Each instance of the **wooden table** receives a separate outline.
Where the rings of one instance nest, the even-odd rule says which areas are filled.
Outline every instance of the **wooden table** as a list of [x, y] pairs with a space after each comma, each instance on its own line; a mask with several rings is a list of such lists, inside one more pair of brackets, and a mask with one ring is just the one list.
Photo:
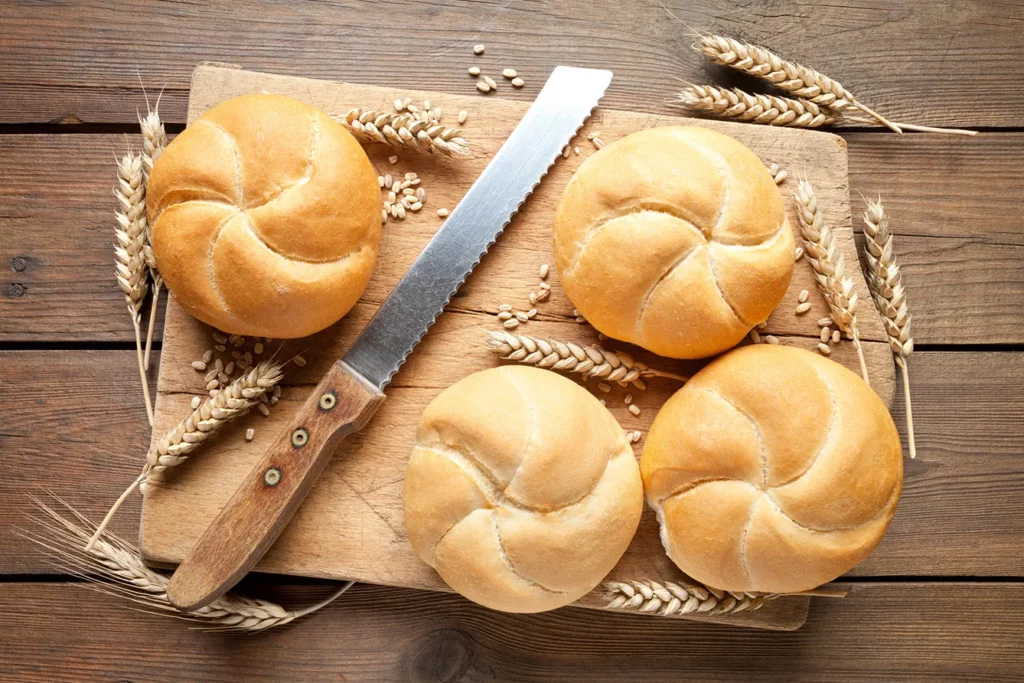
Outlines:
[[[841, 79], [858, 96], [894, 120], [980, 129], [977, 138], [893, 134], [873, 128], [846, 131], [855, 212], [863, 195], [881, 194], [892, 216], [913, 313], [917, 351], [911, 359], [919, 455], [906, 466], [905, 491], [895, 522], [876, 553], [840, 581], [852, 590], [845, 600], [816, 600], [806, 627], [794, 633], [776, 633], [572, 609], [532, 616], [498, 615], [454, 596], [361, 585], [307, 622], [251, 637], [197, 634], [181, 624], [138, 613], [61, 575], [15, 529], [26, 524], [27, 490], [51, 489], [89, 516], [98, 517], [137, 472], [149, 437], [135, 369], [133, 333], [112, 275], [113, 154], [122, 152], [143, 100], [137, 71], [152, 94], [166, 85], [160, 110], [175, 132], [183, 127], [191, 69], [202, 59], [228, 62], [263, 71], [463, 93], [473, 88], [464, 71], [473, 63], [518, 69], [528, 86], [501, 95], [530, 100], [555, 64], [614, 68], [616, 76], [604, 105], [662, 113], [679, 81], [725, 80], [688, 48], [693, 37], [656, 2], [397, 1], [352, 3], [39, 3], [19, 1], [0, 3], [0, 296], [0, 612], [0, 677], [11, 680], [231, 680], [235, 679], [540, 680], [782, 679], [787, 680], [1020, 680], [1024, 675], [1024, 397], [1024, 232], [1020, 227], [1024, 141], [1024, 51], [1020, 41], [1024, 7], [1020, 2], [795, 3], [693, 0], [665, 2], [687, 24], [759, 42]], [[246, 591], [297, 604], [326, 593], [321, 583], [269, 579], [244, 585]], [[132, 539], [137, 532], [137, 498], [114, 520], [113, 531]], [[905, 409], [898, 398], [894, 416], [902, 428]], [[476, 42], [488, 46], [482, 59], [470, 53]]]

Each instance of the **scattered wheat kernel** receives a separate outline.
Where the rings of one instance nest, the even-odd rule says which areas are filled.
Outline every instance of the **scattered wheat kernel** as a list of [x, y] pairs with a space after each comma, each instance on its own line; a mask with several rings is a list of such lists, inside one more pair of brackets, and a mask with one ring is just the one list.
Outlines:
[[505, 78], [512, 79], [516, 77], [517, 73], [513, 68], [505, 68], [502, 73]]
[[478, 44], [473, 47], [473, 52], [478, 55], [483, 54], [485, 50], [485, 46], [482, 44]]
[[390, 188], [393, 184], [393, 179], [391, 175], [387, 174], [383, 176], [384, 180], [384, 187], [386, 188]]
[[827, 342], [830, 337], [830, 327], [823, 327], [820, 331], [820, 339], [822, 343]]
[[206, 370], [207, 364], [200, 360], [192, 361], [191, 365], [195, 370], [201, 372]]
[[422, 202], [416, 201], [412, 203], [410, 207], [409, 207], [411, 211], [415, 212], [420, 210], [423, 206]]
[[774, 175], [774, 179], [777, 185], [781, 185], [788, 177], [788, 172], [784, 170], [780, 170], [777, 174]]
[[306, 359], [301, 355], [296, 355], [293, 360], [296, 366], [301, 367], [305, 367], [307, 363]]
[[214, 353], [212, 349], [207, 349], [209, 350], [205, 351], [202, 357], [202, 362], [207, 363], [211, 362], [213, 357], [213, 353]]
[[606, 406], [607, 404], [605, 399], [599, 399], [599, 403], [600, 402], [602, 406]]
[[228, 338], [222, 334], [218, 333], [214, 333], [212, 336], [215, 341], [220, 344], [225, 344], [228, 340]]
[[550, 295], [550, 290], [546, 289], [542, 289], [538, 292], [536, 297], [537, 301], [544, 301], [548, 299]]
[[578, 146], [574, 146], [573, 149], [573, 150], [576, 155], [580, 155], [581, 153], [580, 149]]
[[406, 106], [406, 110], [414, 114], [417, 114], [420, 110], [420, 108], [416, 105], [408, 104], [407, 102]]
[[513, 313], [509, 311], [502, 311], [497, 314], [498, 320], [502, 321], [506, 321], [513, 318]]
[[212, 397], [216, 397], [219, 393], [219, 389], [213, 389], [208, 391], [208, 395], [212, 398]]
[[387, 197], [386, 204], [394, 204], [397, 199], [397, 194], [393, 191], [389, 191]]
[[830, 347], [824, 343], [820, 343], [816, 346], [820, 354], [827, 356], [830, 355], [831, 351]]
[[255, 435], [255, 432], [253, 428], [248, 428], [245, 433], [245, 439], [248, 443], [253, 440]]
[[773, 162], [769, 164], [768, 169], [770, 173], [770, 174], [774, 175], [778, 173], [779, 169], [779, 168], [778, 164]]
[[224, 352], [226, 351], [226, 347], [222, 344], [219, 344], [215, 345], [214, 349], [219, 352]]
[[538, 286], [541, 290], [545, 291], [549, 291], [550, 290], [550, 286], [548, 283], [544, 282], [540, 282]]
[[515, 314], [516, 319], [517, 319], [521, 322], [528, 322], [530, 318], [527, 313], [520, 311]]
[[756, 329], [752, 329], [749, 334], [750, 340], [751, 338], [752, 343], [757, 344], [761, 342], [760, 336]]
[[604, 144], [603, 139], [602, 141], [600, 137], [595, 137], [592, 142], [595, 147], [595, 148], [599, 150], [603, 148]]
[[222, 374], [229, 376], [232, 374], [235, 368], [235, 362], [231, 360], [225, 367]]
[[527, 311], [527, 315], [529, 319], [532, 319], [536, 317], [538, 312], [536, 308], [532, 308]]
[[765, 338], [766, 343], [774, 345], [778, 345], [780, 343], [779, 342], [778, 338], [773, 335], [767, 335]]
[[540, 278], [543, 280], [547, 278], [549, 273], [549, 265], [545, 263], [540, 266], [539, 273]]
[[632, 394], [627, 394], [624, 398], [624, 403], [629, 404], [633, 403], [633, 398]]
[[218, 358], [219, 359], [215, 359], [214, 368], [215, 372], [222, 372], [224, 368], [224, 364], [222, 359]]
[[629, 407], [629, 411], [635, 416], [639, 416], [641, 412], [641, 409], [635, 404], [630, 404]]
[[820, 327], [825, 327], [830, 326], [832, 322], [831, 318], [827, 317], [824, 317], [817, 320], [817, 325]]
[[241, 338], [241, 335], [235, 334], [233, 334], [228, 337], [227, 341], [233, 344], [239, 339]]
[[497, 85], [495, 81], [490, 77], [486, 75], [482, 75], [482, 80], [492, 89], [496, 89]]
[[256, 355], [262, 354], [265, 348], [263, 343], [261, 342], [257, 342], [254, 347], [254, 351]]
[[234, 343], [234, 347], [239, 348], [245, 344], [245, 337], [239, 337]]
[[587, 138], [588, 141], [591, 141], [596, 137], [600, 135], [600, 131], [596, 131], [598, 132], [594, 132], [588, 133]]
[[796, 307], [795, 311], [797, 315], [801, 315], [807, 312], [811, 308], [811, 304], [809, 302], [805, 302], [800, 304]]
[[399, 219], [404, 219], [406, 216], [406, 209], [401, 203], [396, 206]]
[[275, 385], [273, 388], [272, 392], [272, 396], [276, 397], [280, 397], [282, 393], [281, 387], [279, 385]]
[[397, 163], [399, 159], [397, 155], [392, 155], [388, 157], [388, 159], [389, 163], [393, 165]]
[[421, 187], [416, 189], [415, 196], [419, 202], [425, 202], [426, 198], [426, 192], [424, 188]]
[[570, 156], [571, 150], [571, 146], [567, 145], [562, 149], [562, 154], [563, 158], [567, 158]]
[[523, 87], [525, 82], [521, 77], [517, 77], [512, 79], [511, 83], [514, 87], [519, 88]]
[[599, 382], [597, 386], [599, 390], [605, 393], [609, 393], [611, 390], [611, 386], [607, 383], [603, 382]]
[[206, 389], [209, 390], [217, 389], [219, 386], [219, 382], [216, 378], [209, 381], [206, 385]]
[[481, 72], [480, 68], [475, 66], [471, 66], [473, 67], [469, 67], [468, 71], [469, 75], [474, 76], [478, 76]]
[[203, 381], [208, 383], [212, 380], [217, 377], [218, 373], [218, 369], [211, 369], [205, 376]]
[[272, 396], [269, 400], [270, 405], [276, 405], [279, 401], [280, 400], [278, 396]]
[[582, 316], [578, 316], [575, 318], [575, 322], [579, 324], [585, 324], [587, 323], [586, 319]]
[[447, 208], [440, 208], [436, 211], [438, 216], [443, 218], [448, 216], [449, 212]]
[[384, 177], [382, 176], [377, 176], [379, 189], [384, 187]]
[[798, 261], [803, 257], [804, 253], [804, 248], [802, 247], [798, 247], [795, 252], [795, 261]]
[[513, 329], [519, 325], [519, 321], [514, 318], [503, 321], [503, 326], [507, 329]]
[[395, 99], [393, 104], [396, 111], [402, 111], [405, 107], [403, 101], [399, 98]]
[[840, 330], [837, 329], [832, 332], [832, 334], [831, 338], [833, 343], [839, 343], [841, 339], [841, 334]]
[[605, 341], [609, 338], [607, 336], [602, 333], [599, 333], [598, 335], [598, 339], [601, 341]]
[[801, 304], [807, 301], [809, 296], [809, 291], [805, 289], [799, 293], [798, 300]]
[[458, 122], [460, 125], [465, 123], [467, 119], [468, 115], [467, 110], [460, 110], [458, 117]]
[[418, 177], [416, 173], [412, 172], [407, 172], [404, 176], [406, 180], [412, 180], [417, 178]]
[[261, 402], [257, 404], [257, 408], [261, 414], [265, 417], [269, 416], [270, 412], [266, 404]]
[[429, 110], [433, 107], [431, 107], [431, 103], [429, 99], [425, 99], [423, 102], [423, 106], [424, 110]]
[[487, 83], [483, 81], [479, 81], [476, 85], [477, 89], [481, 92], [486, 93], [490, 91], [490, 88]]
[[767, 328], [767, 323], [766, 321], [762, 321], [755, 326], [759, 330], [763, 330]]
[[201, 403], [201, 400], [199, 396], [193, 396], [190, 405], [193, 410], [198, 409]]
[[537, 301], [538, 301], [538, 297], [536, 292], [530, 292], [528, 298], [531, 304], [532, 305], [536, 305]]
[[507, 311], [512, 311], [513, 307], [509, 304], [505, 303], [507, 304], [501, 304], [498, 309], [498, 310], [502, 312]]

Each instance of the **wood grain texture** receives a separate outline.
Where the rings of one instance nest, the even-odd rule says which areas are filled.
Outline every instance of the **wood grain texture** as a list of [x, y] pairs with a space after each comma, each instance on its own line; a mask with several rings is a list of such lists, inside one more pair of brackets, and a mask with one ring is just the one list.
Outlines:
[[[1023, 486], [1020, 445], [1024, 440], [1024, 402], [1018, 389], [1024, 381], [1024, 353], [920, 353], [910, 357], [920, 453], [915, 461], [905, 461], [905, 488], [895, 519], [880, 547], [851, 573], [858, 576], [1024, 576], [1019, 550], [1024, 544], [1024, 509], [1019, 492]], [[37, 574], [52, 571], [34, 547], [14, 533], [30, 508], [25, 492], [48, 488], [97, 521], [141, 469], [149, 436], [139, 390], [133, 350], [118, 351], [0, 352], [0, 460], [8, 469], [0, 485], [0, 574]], [[221, 450], [243, 445], [245, 428], [254, 427], [256, 444], [267, 446], [284, 414], [275, 411], [269, 419], [255, 413], [223, 428], [215, 438]], [[283, 401], [296, 403], [310, 390], [320, 368], [312, 365], [286, 377]], [[136, 538], [140, 497], [132, 496], [112, 523], [112, 531], [126, 538]], [[353, 481], [357, 492], [373, 500], [373, 488], [401, 486], [369, 470]], [[433, 387], [403, 385], [391, 390], [387, 404], [410, 392], [437, 391], [451, 381], [447, 376], [427, 377]], [[608, 402], [617, 418], [629, 429], [643, 427], [617, 399]], [[200, 448], [194, 462], [179, 467], [182, 477], [211, 452]], [[547, 328], [565, 338], [574, 331], [575, 322]], [[902, 433], [904, 428], [901, 399], [897, 398], [895, 420]], [[410, 426], [395, 438], [409, 439], [416, 416], [410, 415]], [[182, 418], [189, 395], [175, 397]], [[191, 390], [202, 393], [199, 373]], [[644, 418], [654, 411], [645, 404]]]
[[[346, 442], [290, 525], [257, 567], [267, 571], [445, 590], [436, 574], [415, 556], [404, 533], [401, 486], [419, 414], [447, 382], [392, 397], [365, 430]], [[526, 293], [537, 286], [539, 263], [551, 262], [550, 221], [564, 185], [583, 159], [596, 150], [585, 135], [598, 130], [606, 143], [651, 126], [679, 124], [679, 119], [601, 109], [573, 141], [588, 152], [560, 159], [464, 287], [452, 312], [495, 311], [501, 301], [528, 307]], [[144, 504], [141, 543], [145, 556], [156, 563], [176, 563], [184, 558], [246, 475], [233, 467], [254, 468], [266, 446], [250, 444], [239, 452], [222, 452], [216, 446], [182, 478], [168, 472], [167, 487], [153, 486]], [[477, 125], [467, 124], [465, 134], [473, 143], [470, 157], [462, 159], [413, 158], [414, 152], [399, 150], [400, 166], [389, 166], [385, 157], [397, 150], [379, 147], [369, 151], [381, 174], [405, 165], [430, 167], [431, 173], [420, 171], [427, 188], [429, 206], [454, 206], [522, 116], [523, 104], [495, 99], [413, 92], [413, 96], [451, 111], [466, 109]], [[739, 138], [761, 156], [785, 167], [801, 167], [814, 184], [848, 262], [856, 260], [847, 200], [845, 145], [839, 137], [821, 133], [703, 121], [699, 123]], [[193, 78], [189, 121], [228, 97], [265, 90], [297, 97], [326, 111], [344, 111], [360, 101], [368, 108], [384, 110], [401, 92], [387, 89], [293, 78], [201, 65]], [[324, 372], [348, 348], [362, 324], [418, 255], [440, 220], [426, 211], [386, 226], [377, 271], [366, 293], [349, 317], [316, 337], [316, 344], [299, 342]], [[439, 371], [457, 379], [496, 363], [482, 346], [488, 324], [486, 317], [459, 315], [457, 331], [443, 318], [401, 371], [395, 385], [425, 383]], [[201, 356], [210, 344], [210, 331], [170, 303], [159, 389], [157, 426], [166, 422], [165, 411], [178, 415], [181, 385], [195, 381], [196, 372], [174, 358]], [[816, 293], [810, 264], [801, 261], [783, 303], [770, 318], [765, 333], [781, 334], [786, 342], [812, 348], [818, 343], [816, 319], [828, 314], [824, 299]], [[612, 577], [678, 579], [678, 570], [665, 556], [653, 515], [648, 515]], [[876, 311], [865, 307], [858, 319], [868, 353], [876, 390], [891, 403], [895, 371]], [[644, 412], [630, 421], [645, 432], [661, 404], [677, 387], [663, 383], [651, 387], [638, 401]], [[572, 305], [552, 275], [552, 296], [537, 309], [546, 316], [571, 316]], [[802, 289], [815, 291], [812, 310], [801, 317], [793, 312]], [[855, 369], [851, 345], [847, 342], [833, 357]], [[597, 342], [594, 330], [582, 326], [569, 338]], [[292, 421], [297, 405], [284, 401], [275, 411]], [[544, 337], [546, 322], [533, 322], [521, 328]], [[863, 300], [869, 298], [859, 271], [851, 272]], [[369, 473], [375, 482], [367, 491], [357, 482]], [[452, 354], [451, 347], [477, 350]], [[791, 225], [797, 220], [789, 206]]]
[[[1018, 208], [1024, 201], [1024, 187], [1015, 174], [1004, 172], [1024, 156], [1024, 133], [986, 133], [974, 138], [908, 136], [897, 141], [892, 136], [858, 133], [849, 135], [850, 192], [855, 229], [860, 231], [861, 196], [881, 195], [892, 217], [896, 252], [902, 263], [918, 344], [1024, 343], [1024, 286], [1019, 275], [1024, 256], [1024, 240], [1018, 227]], [[122, 135], [0, 135], [0, 158], [4, 158], [4, 172], [0, 174], [0, 341], [133, 341], [133, 331], [114, 279], [112, 262], [114, 155], [123, 153], [127, 143]], [[426, 215], [432, 215], [440, 205], [428, 174], [436, 170], [412, 155], [401, 164], [421, 173], [429, 193]], [[402, 238], [424, 243], [427, 236], [410, 224], [392, 223]], [[517, 293], [536, 284], [532, 280], [508, 283]], [[471, 134], [484, 121], [471, 119], [467, 127]], [[374, 291], [374, 301], [382, 301], [385, 291]], [[571, 307], [557, 310], [559, 316], [571, 313]], [[585, 141], [580, 151], [591, 149]]]
[[[138, 680], [273, 681], [281, 679], [311, 681], [542, 681], [561, 680], [616, 681], [742, 680], [747, 681], [977, 681], [987, 683], [1019, 681], [1024, 664], [1024, 620], [1018, 618], [1024, 587], [1019, 584], [851, 584], [852, 592], [844, 599], [815, 601], [806, 628], [790, 633], [741, 630], [732, 627], [653, 619], [640, 615], [599, 613], [569, 607], [539, 615], [511, 615], [492, 612], [451, 595], [360, 585], [307, 621], [247, 637], [200, 633], [168, 620], [132, 611], [116, 599], [70, 584], [0, 584], [0, 609], [5, 621], [5, 647], [0, 650], [0, 677], [22, 681]], [[248, 586], [246, 591], [298, 606], [326, 595], [326, 586]]]
[[[618, 74], [607, 101], [609, 107], [667, 113], [666, 101], [679, 86], [673, 77], [692, 82], [728, 81], [730, 73], [707, 65], [690, 47], [693, 29], [714, 31], [760, 43], [838, 79], [866, 103], [895, 120], [957, 126], [1020, 126], [1024, 120], [1024, 93], [1007, 85], [1024, 80], [1024, 61], [1019, 59], [1019, 25], [1024, 9], [1016, 1], [939, 3], [923, 0], [881, 4], [865, 0], [826, 4], [787, 0], [769, 3], [714, 0], [562, 3], [555, 0], [415, 3], [408, 0], [266, 4], [254, 1], [199, 3], [132, 2], [131, 6], [100, 5], [84, 0], [49, 6], [23, 0], [0, 4], [0, 23], [6, 30], [0, 49], [2, 121], [130, 122], [143, 102], [137, 71], [153, 94], [166, 87], [161, 107], [169, 121], [184, 121], [190, 72], [199, 58], [241, 64], [251, 68], [294, 75], [472, 94], [472, 87], [465, 68], [476, 62], [496, 76], [507, 66], [515, 67], [528, 83], [516, 97], [533, 99], [545, 75], [557, 64], [611, 68]], [[475, 59], [470, 48], [475, 43], [487, 44], [487, 53]], [[675, 21], [665, 7], [686, 24]]]

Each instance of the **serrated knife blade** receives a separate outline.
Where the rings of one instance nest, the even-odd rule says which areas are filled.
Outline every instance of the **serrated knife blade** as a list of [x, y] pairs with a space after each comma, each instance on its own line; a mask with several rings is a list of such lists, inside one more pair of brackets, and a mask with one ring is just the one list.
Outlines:
[[559, 66], [552, 73], [536, 99], [515, 129], [430, 242], [383, 304], [344, 357], [344, 361], [379, 389], [383, 389], [508, 223], [588, 117], [604, 93], [612, 78], [611, 71]]

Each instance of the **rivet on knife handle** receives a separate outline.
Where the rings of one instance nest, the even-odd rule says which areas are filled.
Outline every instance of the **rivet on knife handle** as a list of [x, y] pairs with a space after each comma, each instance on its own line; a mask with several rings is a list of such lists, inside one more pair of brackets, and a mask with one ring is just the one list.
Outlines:
[[202, 607], [224, 594], [258, 562], [284, 529], [342, 440], [365, 425], [384, 399], [384, 394], [342, 361], [337, 361], [292, 421], [253, 469], [174, 574], [167, 588], [168, 599], [179, 609], [191, 611]]

